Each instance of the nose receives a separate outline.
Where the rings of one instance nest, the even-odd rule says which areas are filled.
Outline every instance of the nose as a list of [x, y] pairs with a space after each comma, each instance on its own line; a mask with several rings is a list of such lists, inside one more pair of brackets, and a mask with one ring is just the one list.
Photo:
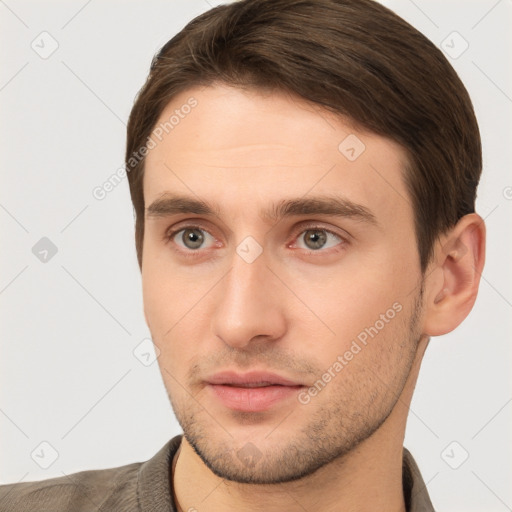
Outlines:
[[286, 329], [285, 298], [282, 284], [267, 266], [268, 262], [264, 251], [257, 259], [249, 263], [234, 252], [231, 268], [220, 285], [220, 292], [215, 298], [216, 302], [211, 323], [212, 333], [233, 348], [246, 349], [257, 340], [267, 342], [276, 340], [282, 337]]

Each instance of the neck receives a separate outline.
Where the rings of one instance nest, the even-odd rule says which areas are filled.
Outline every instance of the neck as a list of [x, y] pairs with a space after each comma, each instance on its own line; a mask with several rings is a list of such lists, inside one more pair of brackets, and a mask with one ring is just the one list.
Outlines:
[[402, 484], [402, 453], [400, 449], [396, 449], [391, 452], [383, 450], [370, 456], [362, 444], [349, 456], [323, 467], [313, 474], [299, 481], [275, 485], [260, 485], [240, 484], [220, 479], [204, 466], [188, 443], [183, 438], [181, 452], [177, 463], [174, 477], [175, 501], [179, 512], [206, 509], [212, 512], [243, 510], [249, 512], [256, 511], [281, 512], [285, 510], [292, 512], [302, 512], [306, 510], [321, 510], [325, 512], [343, 511], [348, 512], [373, 512], [377, 509], [383, 512], [406, 512]]

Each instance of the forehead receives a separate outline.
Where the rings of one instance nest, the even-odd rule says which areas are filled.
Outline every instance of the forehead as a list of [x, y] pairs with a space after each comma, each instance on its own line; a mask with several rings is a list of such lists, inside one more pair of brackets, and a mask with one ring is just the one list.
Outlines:
[[403, 148], [389, 139], [356, 129], [352, 123], [316, 105], [294, 96], [279, 92], [244, 91], [223, 85], [196, 87], [180, 93], [167, 105], [155, 126], [151, 137], [153, 148], [147, 153], [143, 186], [146, 206], [165, 191], [185, 193], [217, 202], [221, 207], [231, 205], [247, 209], [252, 202], [262, 208], [267, 200], [276, 202], [285, 198], [300, 197], [310, 192], [321, 193], [339, 192], [350, 199], [377, 210], [395, 209], [413, 215], [403, 179], [403, 172], [407, 159]]

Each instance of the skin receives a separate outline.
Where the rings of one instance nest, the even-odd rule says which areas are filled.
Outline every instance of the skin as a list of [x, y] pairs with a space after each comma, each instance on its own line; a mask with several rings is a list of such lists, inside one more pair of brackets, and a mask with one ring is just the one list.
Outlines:
[[[168, 191], [220, 205], [218, 215], [182, 213], [156, 217], [146, 213], [142, 271], [144, 314], [154, 342], [160, 351], [158, 362], [169, 398], [184, 434], [173, 475], [174, 494], [180, 510], [234, 511], [239, 510], [405, 511], [402, 484], [402, 450], [408, 411], [421, 362], [430, 338], [452, 331], [467, 316], [475, 301], [484, 260], [485, 226], [478, 214], [468, 215], [439, 239], [429, 269], [421, 275], [412, 211], [402, 175], [406, 152], [393, 141], [361, 130], [317, 106], [283, 93], [236, 89], [219, 84], [189, 89], [174, 98], [160, 117], [164, 122], [192, 96], [199, 102], [147, 155], [143, 185], [146, 208]], [[395, 303], [402, 307], [307, 405], [294, 396], [261, 413], [241, 413], [225, 407], [206, 387], [205, 378], [221, 370], [268, 370], [311, 387], [366, 328], [375, 324]], [[372, 211], [378, 226], [355, 218], [312, 213], [277, 219], [261, 218], [259, 211], [280, 200], [328, 195], [335, 192]], [[247, 235], [256, 239], [263, 252], [250, 264], [235, 251]], [[365, 150], [352, 162], [337, 147], [351, 133], [365, 144]], [[188, 227], [205, 240], [192, 248], [180, 229]], [[312, 228], [326, 245], [306, 246]], [[253, 465], [237, 455], [244, 447], [255, 455]], [[169, 231], [179, 232], [165, 241]]]

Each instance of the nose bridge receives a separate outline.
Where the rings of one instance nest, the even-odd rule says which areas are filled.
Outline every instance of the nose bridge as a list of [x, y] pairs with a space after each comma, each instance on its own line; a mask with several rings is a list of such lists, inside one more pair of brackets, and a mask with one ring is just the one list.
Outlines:
[[267, 267], [268, 259], [262, 248], [255, 240], [249, 237], [239, 244], [233, 254], [230, 269], [222, 283], [213, 314], [212, 323], [212, 333], [231, 346], [241, 348], [245, 346], [256, 336], [265, 336], [270, 339], [280, 337], [284, 328], [284, 320], [282, 306], [278, 301], [278, 294], [276, 289], [273, 275]]
[[[248, 263], [237, 254], [233, 256], [231, 270], [229, 273], [225, 293], [226, 302], [232, 307], [238, 303], [240, 306], [245, 305], [244, 309], [255, 306], [263, 285], [266, 278], [264, 274], [268, 272], [263, 258], [261, 256], [258, 260]], [[254, 302], [251, 298], [255, 298]]]

